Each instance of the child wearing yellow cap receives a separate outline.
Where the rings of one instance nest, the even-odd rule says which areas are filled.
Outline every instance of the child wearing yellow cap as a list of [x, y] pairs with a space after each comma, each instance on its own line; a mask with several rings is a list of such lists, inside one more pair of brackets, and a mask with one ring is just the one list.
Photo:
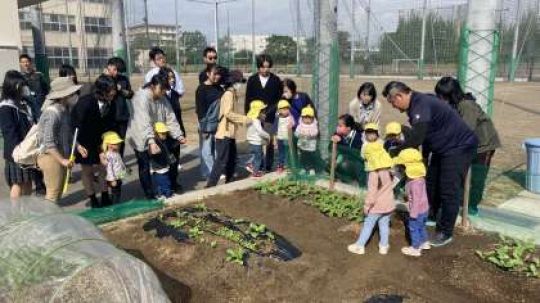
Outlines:
[[428, 216], [429, 207], [427, 195], [425, 177], [426, 173], [426, 169], [423, 162], [421, 153], [416, 149], [408, 148], [401, 151], [394, 161], [396, 165], [404, 166], [407, 178], [407, 182], [405, 187], [409, 210], [408, 229], [411, 241], [411, 246], [402, 248], [402, 253], [406, 255], [417, 257], [421, 255], [422, 250], [430, 249], [427, 232], [425, 226]]
[[177, 161], [175, 157], [171, 152], [178, 141], [169, 139], [169, 130], [167, 126], [164, 122], [158, 122], [154, 124], [155, 137], [154, 138], [155, 142], [159, 148], [160, 152], [156, 154], [150, 154], [150, 172], [152, 177], [152, 181], [155, 188], [156, 197], [159, 199], [163, 199], [171, 197], [173, 195], [171, 175], [170, 170], [175, 168], [172, 167]]
[[379, 139], [377, 123], [367, 123], [364, 128], [366, 142], [363, 147], [362, 154], [365, 160], [368, 177], [367, 191], [364, 203], [364, 210], [365, 216], [363, 228], [356, 242], [348, 246], [348, 250], [352, 253], [359, 254], [365, 254], [365, 246], [371, 235], [376, 224], [378, 224], [379, 234], [379, 253], [383, 255], [387, 255], [389, 248], [389, 232], [391, 215], [395, 208], [391, 171], [390, 170], [393, 165], [392, 159], [384, 149], [383, 144]]
[[250, 104], [250, 108], [246, 116], [253, 120], [252, 121], [247, 130], [247, 140], [250, 146], [251, 158], [245, 169], [251, 173], [253, 178], [259, 178], [263, 175], [262, 171], [264, 167], [264, 158], [263, 147], [270, 139], [270, 135], [264, 130], [262, 125], [266, 117], [266, 110], [267, 106], [262, 100], [253, 100]]
[[[123, 140], [116, 132], [108, 131], [103, 134], [102, 152], [100, 155], [100, 160], [106, 171], [106, 177], [107, 191], [110, 191], [111, 197], [111, 202], [115, 204], [119, 203], [121, 199], [121, 191], [122, 181], [125, 177], [126, 173], [126, 167], [121, 157], [120, 150]], [[107, 206], [106, 204], [101, 206]]]
[[289, 101], [283, 99], [278, 102], [278, 110], [274, 128], [276, 129], [276, 135], [278, 150], [278, 157], [277, 172], [281, 173], [285, 171], [285, 166], [287, 162], [288, 155], [288, 149], [289, 131], [293, 129], [295, 125], [294, 118], [291, 114], [290, 109], [290, 105]]
[[385, 128], [385, 138], [384, 147], [387, 152], [394, 156], [393, 152], [397, 147], [401, 145], [403, 141], [402, 134], [402, 126], [399, 122], [392, 121], [387, 124]]
[[295, 131], [295, 135], [298, 139], [297, 147], [298, 147], [300, 154], [300, 163], [302, 166], [302, 172], [309, 172], [310, 175], [315, 175], [315, 166], [317, 157], [316, 153], [317, 145], [317, 140], [319, 133], [318, 126], [318, 122], [315, 116], [314, 108], [309, 105], [302, 109], [301, 114], [301, 118]]

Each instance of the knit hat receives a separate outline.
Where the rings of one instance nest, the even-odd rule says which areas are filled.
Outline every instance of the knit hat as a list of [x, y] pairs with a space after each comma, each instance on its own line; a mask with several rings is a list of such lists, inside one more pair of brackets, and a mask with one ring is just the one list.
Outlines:
[[366, 171], [371, 172], [369, 171], [374, 171], [380, 169], [386, 168], [390, 168], [394, 165], [391, 156], [385, 151], [383, 144], [379, 140], [375, 142], [369, 142], [365, 144], [363, 152], [363, 156], [365, 160], [366, 164]]
[[378, 132], [379, 129], [378, 124], [374, 123], [367, 123], [364, 128], [365, 131], [368, 131], [369, 130]]
[[416, 149], [412, 148], [408, 148], [401, 151], [397, 157], [393, 160], [396, 165], [405, 165], [405, 173], [407, 177], [412, 179], [417, 178], [424, 177], [426, 174], [426, 169], [424, 165], [420, 151]]
[[157, 122], [154, 124], [154, 128], [155, 132], [160, 133], [167, 133], [169, 130], [166, 124], [162, 122]]
[[105, 132], [102, 136], [103, 141], [102, 146], [102, 150], [105, 151], [107, 150], [107, 146], [110, 144], [119, 144], [123, 142], [123, 140], [116, 132], [112, 131], [107, 131], [109, 132]]
[[250, 104], [250, 108], [246, 116], [252, 119], [257, 119], [261, 111], [267, 107], [267, 106], [263, 101], [259, 100], [252, 100]]
[[401, 133], [401, 124], [397, 122], [393, 121], [394, 122], [389, 122], [386, 126], [385, 130], [385, 134], [386, 136], [391, 135], [400, 135]]
[[290, 102], [289, 104], [288, 100], [283, 99], [278, 102], [278, 107], [277, 105], [278, 110], [280, 109], [289, 108], [290, 106]]
[[301, 112], [301, 117], [313, 117], [315, 116], [315, 112], [313, 108], [309, 105], [305, 107], [304, 107]]

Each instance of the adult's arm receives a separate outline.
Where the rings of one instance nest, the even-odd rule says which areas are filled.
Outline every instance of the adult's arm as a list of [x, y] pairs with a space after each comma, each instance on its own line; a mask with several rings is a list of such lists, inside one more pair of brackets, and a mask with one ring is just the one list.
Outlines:
[[173, 111], [171, 106], [168, 101], [164, 100], [163, 99], [165, 113], [166, 123], [170, 133], [171, 137], [177, 140], [184, 138], [184, 134], [181, 129], [178, 121]]
[[270, 135], [262, 128], [262, 124], [260, 123], [253, 123], [253, 127], [254, 126], [256, 131], [258, 135], [266, 140], [270, 140]]
[[368, 122], [379, 124], [381, 115], [382, 107], [381, 103], [377, 100], [375, 100], [374, 109], [369, 118], [369, 120]]
[[429, 122], [420, 122], [411, 126], [411, 128], [406, 132], [404, 132], [404, 140], [401, 145], [398, 146], [394, 149], [390, 151], [392, 157], [397, 156], [401, 150], [408, 148], [418, 148], [424, 142], [429, 126]]
[[[8, 148], [12, 149], [19, 143], [20, 137], [19, 128], [17, 124], [16, 119], [13, 114], [13, 112], [10, 108], [6, 107], [2, 107], [0, 110], [0, 127], [2, 131], [2, 134], [4, 142], [4, 148]], [[12, 150], [6, 151], [11, 155]]]
[[255, 91], [256, 77], [256, 75], [251, 75], [248, 79], [246, 86], [246, 94], [244, 106], [244, 113], [247, 113], [249, 110], [250, 102], [255, 99], [257, 98]]
[[481, 112], [481, 109], [477, 104], [473, 103], [475, 101], [464, 100], [460, 102], [459, 107], [459, 113], [465, 123], [470, 129], [474, 131], [478, 124], [479, 109]]
[[244, 115], [236, 113], [233, 110], [234, 96], [232, 92], [230, 91], [226, 91], [222, 97], [222, 100], [221, 100], [223, 108], [222, 113], [223, 113], [223, 117], [234, 123], [240, 124], [244, 124], [244, 125], [248, 124], [251, 120], [250, 118]]
[[55, 158], [59, 163], [63, 162], [64, 158], [59, 152], [54, 138], [59, 134], [55, 134], [55, 130], [58, 129], [57, 127], [60, 122], [58, 115], [52, 109], [48, 109], [43, 112], [40, 119], [40, 130], [42, 133], [40, 145], [47, 153]]
[[203, 109], [204, 95], [202, 87], [203, 84], [199, 84], [199, 85], [196, 90], [195, 97], [195, 109], [197, 116], [198, 120], [200, 120], [203, 116]]
[[133, 97], [134, 93], [131, 87], [131, 85], [129, 79], [126, 77], [125, 77], [122, 82], [121, 86], [121, 90], [120, 92], [124, 98], [129, 99], [130, 99]]
[[139, 90], [135, 95], [132, 102], [133, 108], [133, 114], [132, 118], [131, 123], [134, 128], [134, 132], [138, 138], [144, 141], [142, 142], [138, 142], [137, 145], [144, 145], [148, 144], [155, 143], [154, 138], [154, 132], [150, 117], [150, 110], [148, 106], [148, 102], [149, 101], [145, 100], [147, 92], [146, 90]]
[[175, 78], [176, 80], [176, 84], [174, 88], [175, 91], [179, 94], [180, 98], [184, 95], [185, 91], [184, 84], [182, 79], [179, 74], [175, 71], [174, 72]]

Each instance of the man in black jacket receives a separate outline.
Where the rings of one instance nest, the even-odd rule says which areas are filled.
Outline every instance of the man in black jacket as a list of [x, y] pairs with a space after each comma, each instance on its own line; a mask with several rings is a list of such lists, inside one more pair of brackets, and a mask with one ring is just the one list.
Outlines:
[[264, 127], [266, 131], [270, 133], [272, 137], [267, 146], [266, 150], [265, 165], [266, 171], [272, 171], [274, 156], [273, 131], [273, 126], [276, 115], [277, 105], [283, 93], [283, 87], [280, 78], [274, 74], [270, 72], [273, 65], [272, 58], [268, 55], [262, 54], [257, 57], [257, 64], [258, 72], [249, 77], [246, 88], [246, 95], [244, 107], [246, 115], [249, 110], [250, 103], [254, 100], [262, 100], [267, 106], [266, 113], [266, 118]]
[[397, 154], [402, 150], [408, 148], [417, 148], [421, 146], [424, 155], [431, 154], [427, 176], [427, 187], [428, 195], [431, 209], [435, 205], [441, 205], [441, 216], [437, 223], [437, 233], [430, 243], [435, 247], [446, 245], [452, 241], [453, 230], [463, 197], [463, 191], [466, 173], [469, 167], [478, 142], [475, 134], [449, 105], [441, 101], [435, 96], [421, 93], [414, 91], [402, 82], [392, 81], [387, 84], [383, 91], [383, 95], [394, 108], [407, 113], [411, 129], [404, 133], [405, 139], [403, 143], [392, 150], [392, 154]]
[[[109, 206], [111, 202], [105, 186], [105, 172], [104, 168], [100, 163], [99, 155], [101, 151], [102, 135], [107, 131], [116, 130], [116, 109], [113, 103], [117, 95], [118, 88], [116, 82], [111, 76], [102, 75], [97, 78], [94, 84], [94, 93], [81, 97], [72, 110], [72, 122], [73, 128], [78, 130], [76, 162], [81, 164], [83, 185], [92, 207]], [[98, 201], [96, 195], [101, 192], [101, 202]]]
[[212, 65], [218, 64], [217, 63], [217, 61], [218, 57], [216, 49], [213, 47], [206, 47], [203, 52], [203, 60], [205, 64], [206, 65], [204, 70], [202, 70], [199, 74], [199, 84], [202, 84], [208, 79], [207, 74], [207, 69]]

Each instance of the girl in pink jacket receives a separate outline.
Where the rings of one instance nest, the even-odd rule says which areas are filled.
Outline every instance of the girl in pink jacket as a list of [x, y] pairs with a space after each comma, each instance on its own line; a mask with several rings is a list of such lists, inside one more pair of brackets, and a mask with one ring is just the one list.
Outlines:
[[365, 246], [371, 235], [376, 224], [378, 224], [379, 230], [379, 253], [385, 255], [387, 254], [389, 247], [389, 239], [390, 221], [391, 215], [395, 208], [391, 170], [393, 163], [391, 158], [384, 148], [382, 141], [379, 140], [377, 124], [369, 123], [365, 127], [365, 138], [366, 142], [363, 147], [362, 154], [366, 162], [366, 169], [368, 176], [367, 192], [364, 204], [364, 211], [365, 215], [363, 228], [356, 242], [348, 246], [348, 250], [352, 253], [359, 254], [365, 254]]

